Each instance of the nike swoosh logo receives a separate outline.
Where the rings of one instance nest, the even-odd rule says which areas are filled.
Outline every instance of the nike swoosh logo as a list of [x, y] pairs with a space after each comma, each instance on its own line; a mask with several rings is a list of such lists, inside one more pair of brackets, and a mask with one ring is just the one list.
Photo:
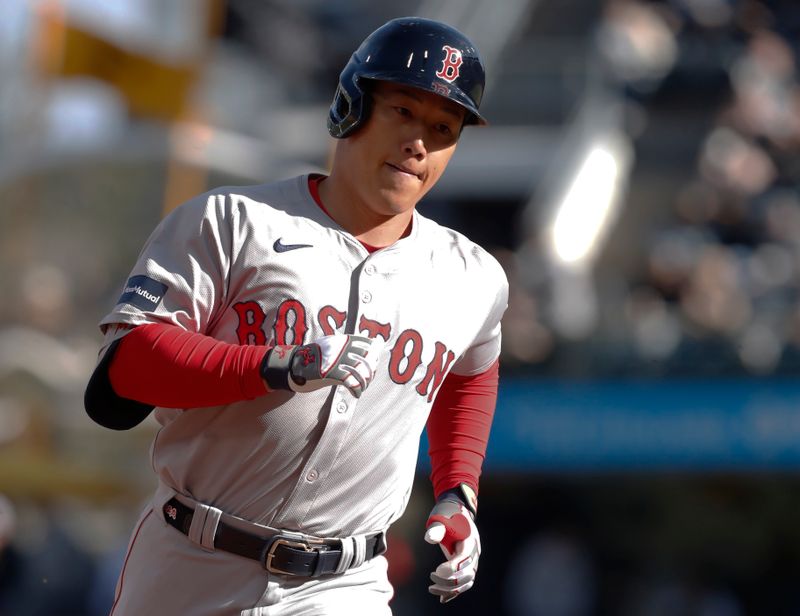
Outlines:
[[314, 247], [309, 244], [283, 244], [280, 238], [274, 242], [273, 247], [276, 252], [280, 253], [307, 247]]

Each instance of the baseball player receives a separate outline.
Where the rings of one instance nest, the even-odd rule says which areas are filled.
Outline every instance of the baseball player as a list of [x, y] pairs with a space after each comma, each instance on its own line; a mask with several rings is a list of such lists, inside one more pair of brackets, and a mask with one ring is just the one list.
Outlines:
[[443, 174], [464, 126], [486, 124], [479, 112], [485, 74], [477, 51], [464, 35], [443, 23], [419, 18], [392, 20], [368, 36], [344, 67], [328, 118], [329, 132], [337, 141], [329, 176], [312, 174], [258, 186], [220, 188], [190, 200], [164, 218], [146, 243], [116, 305], [100, 324], [106, 338], [84, 399], [90, 418], [111, 429], [130, 429], [154, 411], [160, 427], [150, 452], [159, 487], [134, 528], [116, 592], [112, 616], [151, 614], [370, 614], [390, 614], [391, 587], [387, 579], [386, 530], [403, 512], [410, 496], [421, 432], [427, 426], [435, 502], [423, 538], [441, 547], [444, 562], [432, 573], [430, 591], [444, 603], [473, 586], [481, 547], [475, 521], [479, 477], [496, 401], [501, 318], [507, 303], [507, 280], [497, 261], [467, 238], [420, 215], [414, 207]]

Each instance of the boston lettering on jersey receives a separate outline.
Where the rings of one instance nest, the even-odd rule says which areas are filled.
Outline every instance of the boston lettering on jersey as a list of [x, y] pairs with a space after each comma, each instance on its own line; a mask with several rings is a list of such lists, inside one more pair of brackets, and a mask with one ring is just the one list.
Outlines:
[[[423, 350], [423, 339], [421, 334], [412, 328], [401, 331], [390, 351], [388, 369], [391, 380], [400, 385], [408, 383], [422, 364]], [[279, 305], [273, 325], [276, 345], [304, 344], [307, 330], [307, 309], [299, 300], [289, 299]], [[245, 301], [232, 305], [238, 316], [236, 332], [240, 344], [263, 345], [268, 341], [265, 329], [266, 314], [256, 301]], [[441, 342], [435, 341], [433, 357], [426, 367], [424, 376], [416, 386], [417, 393], [431, 402], [434, 394], [441, 384], [445, 375], [456, 355]], [[346, 320], [347, 313], [327, 304], [318, 311], [317, 320], [324, 335], [331, 335], [342, 328]], [[379, 337], [388, 342], [392, 333], [392, 324], [379, 322], [361, 315], [358, 326], [358, 332], [373, 338]]]

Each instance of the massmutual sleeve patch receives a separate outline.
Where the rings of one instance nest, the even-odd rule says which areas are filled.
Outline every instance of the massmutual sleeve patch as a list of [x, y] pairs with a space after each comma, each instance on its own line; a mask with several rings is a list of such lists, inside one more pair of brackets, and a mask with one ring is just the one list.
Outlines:
[[152, 310], [156, 308], [161, 301], [168, 288], [166, 284], [157, 281], [145, 275], [138, 275], [130, 278], [126, 284], [122, 294], [119, 299], [118, 304], [126, 303], [144, 310]]

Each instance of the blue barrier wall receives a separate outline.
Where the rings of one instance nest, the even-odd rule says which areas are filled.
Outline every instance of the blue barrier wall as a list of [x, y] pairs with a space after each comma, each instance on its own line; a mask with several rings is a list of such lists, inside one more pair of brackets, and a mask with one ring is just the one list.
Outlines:
[[[800, 470], [800, 382], [795, 380], [679, 381], [627, 382], [623, 381], [567, 382], [504, 379], [502, 383], [484, 471], [572, 471], [671, 470]], [[427, 442], [423, 436], [420, 459], [422, 469], [428, 469]]]

